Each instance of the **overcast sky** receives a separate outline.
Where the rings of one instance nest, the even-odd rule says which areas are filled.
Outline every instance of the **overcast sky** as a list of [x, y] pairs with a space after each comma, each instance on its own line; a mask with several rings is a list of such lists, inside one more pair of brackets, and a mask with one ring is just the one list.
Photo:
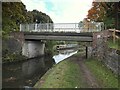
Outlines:
[[26, 6], [27, 10], [32, 11], [33, 9], [37, 9], [39, 11], [43, 11], [41, 12], [45, 13], [50, 16], [54, 23], [77, 23], [84, 19], [85, 18], [87, 14], [89, 9], [90, 9], [92, 5], [92, 1], [94, 0], [22, 0], [22, 1]]

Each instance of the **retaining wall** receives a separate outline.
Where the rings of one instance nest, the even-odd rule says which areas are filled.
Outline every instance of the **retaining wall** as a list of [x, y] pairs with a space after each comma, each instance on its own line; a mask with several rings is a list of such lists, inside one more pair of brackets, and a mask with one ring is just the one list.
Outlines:
[[107, 41], [109, 37], [111, 34], [108, 30], [105, 31], [103, 31], [99, 33], [94, 33], [93, 36], [93, 44], [92, 49], [90, 48], [88, 48], [89, 50], [88, 49], [89, 53], [89, 58], [91, 56], [96, 58], [100, 61], [104, 62], [105, 65], [115, 73], [120, 75], [120, 69], [119, 71], [120, 66], [119, 61], [120, 61], [119, 57], [120, 59], [120, 54], [116, 52], [120, 52], [119, 50], [114, 49], [110, 49], [107, 44]]

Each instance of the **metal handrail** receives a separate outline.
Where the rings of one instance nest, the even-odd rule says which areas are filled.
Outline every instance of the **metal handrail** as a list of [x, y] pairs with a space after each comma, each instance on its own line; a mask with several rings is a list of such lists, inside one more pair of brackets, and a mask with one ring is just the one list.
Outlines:
[[95, 23], [91, 23], [84, 25], [86, 24], [74, 23], [44, 23], [34, 24], [36, 23], [32, 24], [20, 24], [20, 31], [25, 32], [78, 32], [76, 33], [85, 32], [91, 32], [100, 31], [104, 29], [103, 23], [99, 22], [100, 23], [97, 22]]

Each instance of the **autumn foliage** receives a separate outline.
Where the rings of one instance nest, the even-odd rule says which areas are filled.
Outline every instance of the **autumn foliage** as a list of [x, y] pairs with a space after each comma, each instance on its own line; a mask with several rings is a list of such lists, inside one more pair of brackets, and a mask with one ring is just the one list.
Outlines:
[[92, 7], [88, 12], [87, 18], [91, 20], [91, 21], [100, 22], [104, 22], [104, 23], [106, 26], [106, 28], [113, 28], [120, 29], [120, 25], [119, 27], [120, 21], [120, 2], [93, 2], [92, 5]]

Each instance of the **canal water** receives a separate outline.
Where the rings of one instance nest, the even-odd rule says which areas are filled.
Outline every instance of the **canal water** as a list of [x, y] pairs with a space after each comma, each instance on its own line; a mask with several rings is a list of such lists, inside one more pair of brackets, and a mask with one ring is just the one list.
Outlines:
[[61, 50], [57, 51], [57, 53], [52, 57], [40, 57], [32, 59], [30, 59], [26, 61], [15, 63], [7, 64], [3, 64], [2, 69], [2, 88], [21, 88], [29, 86], [29, 87], [33, 87], [35, 84], [53, 65], [58, 63], [63, 60], [71, 56], [76, 53], [78, 53], [76, 52], [78, 51], [70, 49], [72, 50]]

